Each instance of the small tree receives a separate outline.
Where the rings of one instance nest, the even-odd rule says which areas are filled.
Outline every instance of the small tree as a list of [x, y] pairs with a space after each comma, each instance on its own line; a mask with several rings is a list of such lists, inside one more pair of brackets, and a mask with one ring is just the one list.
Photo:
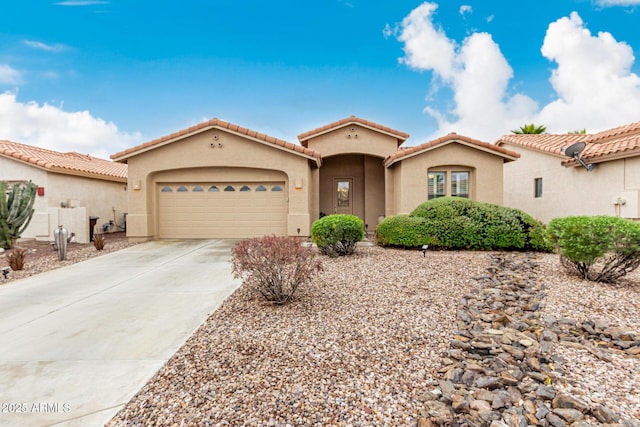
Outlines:
[[29, 181], [14, 184], [8, 192], [8, 183], [5, 181], [0, 181], [0, 246], [6, 249], [12, 248], [16, 240], [21, 237], [22, 232], [26, 229], [30, 222], [34, 212], [33, 206], [37, 189], [37, 185]]
[[295, 293], [300, 286], [310, 281], [313, 276], [322, 269], [321, 261], [316, 256], [313, 248], [302, 246], [299, 238], [291, 237], [264, 236], [265, 237], [242, 240], [232, 248], [232, 267], [233, 277], [241, 279], [243, 283], [252, 287], [268, 301], [281, 305], [292, 301]]
[[605, 216], [571, 216], [573, 217], [557, 218], [551, 221], [548, 228], [551, 238], [557, 243], [561, 263], [569, 273], [575, 274], [587, 280], [612, 283], [640, 266], [640, 224], [621, 218]]
[[542, 125], [537, 126], [532, 123], [530, 124], [524, 124], [526, 125], [520, 127], [520, 129], [516, 130], [512, 130], [511, 132], [515, 134], [542, 134], [546, 132], [546, 126]]

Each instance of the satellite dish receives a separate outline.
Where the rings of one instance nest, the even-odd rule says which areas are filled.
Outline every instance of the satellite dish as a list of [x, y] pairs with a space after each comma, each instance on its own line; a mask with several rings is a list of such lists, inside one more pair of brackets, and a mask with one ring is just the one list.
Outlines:
[[586, 145], [586, 142], [579, 141], [567, 147], [564, 147], [560, 150], [568, 157], [576, 159], [583, 167], [585, 167], [588, 172], [593, 169], [593, 164], [585, 164], [584, 160], [581, 157], [581, 153], [584, 149]]
[[575, 158], [579, 158], [580, 154], [584, 149], [586, 145], [585, 142], [580, 141], [573, 144], [568, 147], [563, 147], [562, 150], [567, 157]]

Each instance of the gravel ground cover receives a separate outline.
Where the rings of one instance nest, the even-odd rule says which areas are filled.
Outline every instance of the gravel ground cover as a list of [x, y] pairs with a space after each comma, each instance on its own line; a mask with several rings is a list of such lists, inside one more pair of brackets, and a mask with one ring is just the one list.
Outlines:
[[[280, 426], [415, 426], [426, 394], [436, 387], [442, 355], [454, 333], [456, 307], [461, 296], [479, 288], [476, 278], [489, 266], [488, 254], [479, 252], [429, 252], [425, 258], [421, 252], [361, 247], [355, 256], [335, 259], [324, 258], [324, 271], [313, 283], [303, 288], [297, 301], [285, 306], [273, 306], [265, 303], [248, 288], [242, 286], [200, 327], [188, 341], [108, 425], [113, 426], [135, 425]], [[539, 273], [547, 284], [544, 313], [552, 316], [603, 320], [638, 331], [640, 317], [640, 274], [635, 272], [620, 285], [594, 284], [567, 276], [561, 269], [556, 254], [533, 255], [540, 263]], [[610, 363], [595, 358], [589, 352], [558, 346], [557, 351], [565, 360], [561, 387], [587, 397], [591, 402], [605, 404], [629, 418], [640, 418], [640, 359], [613, 354]]]
[[[354, 257], [332, 259], [323, 257], [324, 271], [312, 284], [302, 288], [298, 301], [283, 307], [268, 305], [244, 286], [235, 292], [108, 425], [261, 425], [414, 426], [427, 391], [437, 388], [438, 370], [455, 328], [455, 309], [461, 296], [480, 287], [475, 279], [489, 266], [488, 252], [428, 252], [424, 258], [422, 252], [360, 247]], [[633, 273], [618, 284], [596, 284], [565, 275], [555, 254], [537, 254], [539, 273], [547, 285], [543, 312], [550, 316], [602, 321], [638, 332], [640, 323], [640, 270]], [[557, 345], [554, 352], [563, 359], [562, 381], [554, 386], [592, 402], [607, 405], [628, 418], [640, 418], [640, 359], [611, 352], [605, 361], [588, 351]], [[47, 242], [23, 241], [18, 245], [28, 250], [25, 270], [11, 273], [0, 285], [19, 285], [15, 280], [131, 246], [123, 233], [111, 233], [104, 251], [96, 251], [92, 244], [70, 244], [66, 261], [59, 261]], [[6, 259], [0, 254], [0, 266], [6, 266]]]

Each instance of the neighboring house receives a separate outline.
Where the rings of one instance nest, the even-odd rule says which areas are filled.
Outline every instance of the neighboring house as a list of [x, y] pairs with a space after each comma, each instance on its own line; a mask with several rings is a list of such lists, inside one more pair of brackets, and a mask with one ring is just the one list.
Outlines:
[[[640, 215], [640, 121], [594, 134], [519, 134], [505, 135], [495, 143], [499, 146], [518, 152], [521, 157], [519, 161], [504, 167], [504, 205], [521, 209], [546, 223], [556, 217], [575, 215], [609, 215], [638, 220]], [[581, 160], [593, 170], [589, 171], [575, 158], [567, 157], [564, 151], [574, 143], [585, 142], [585, 147], [580, 154]]]
[[206, 238], [217, 237], [240, 238], [270, 234], [309, 236], [311, 224], [322, 214], [344, 213], [356, 215], [364, 220], [368, 232], [373, 232], [383, 216], [409, 212], [429, 198], [453, 195], [502, 204], [503, 164], [518, 158], [518, 153], [453, 133], [416, 147], [398, 148], [409, 138], [408, 134], [353, 116], [298, 135], [300, 145], [280, 140], [218, 119], [214, 119], [112, 155], [114, 161], [127, 163], [129, 177], [127, 235], [134, 240], [161, 238]]
[[101, 225], [113, 221], [114, 225], [109, 227], [109, 231], [124, 229], [127, 204], [126, 184], [127, 180], [127, 165], [72, 152], [63, 153], [9, 141], [0, 141], [0, 179], [11, 183], [30, 180], [39, 186], [34, 206], [35, 212], [29, 225], [21, 238], [33, 238], [44, 241], [53, 240], [53, 232], [60, 224], [75, 234], [75, 242], [88, 243], [90, 239], [90, 217], [94, 217], [98, 232], [101, 232]]

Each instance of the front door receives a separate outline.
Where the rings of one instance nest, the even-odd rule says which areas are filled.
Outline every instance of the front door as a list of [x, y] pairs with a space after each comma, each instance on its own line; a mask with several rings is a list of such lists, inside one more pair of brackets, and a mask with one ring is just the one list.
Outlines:
[[343, 214], [353, 214], [353, 178], [336, 178], [334, 181], [334, 213]]

